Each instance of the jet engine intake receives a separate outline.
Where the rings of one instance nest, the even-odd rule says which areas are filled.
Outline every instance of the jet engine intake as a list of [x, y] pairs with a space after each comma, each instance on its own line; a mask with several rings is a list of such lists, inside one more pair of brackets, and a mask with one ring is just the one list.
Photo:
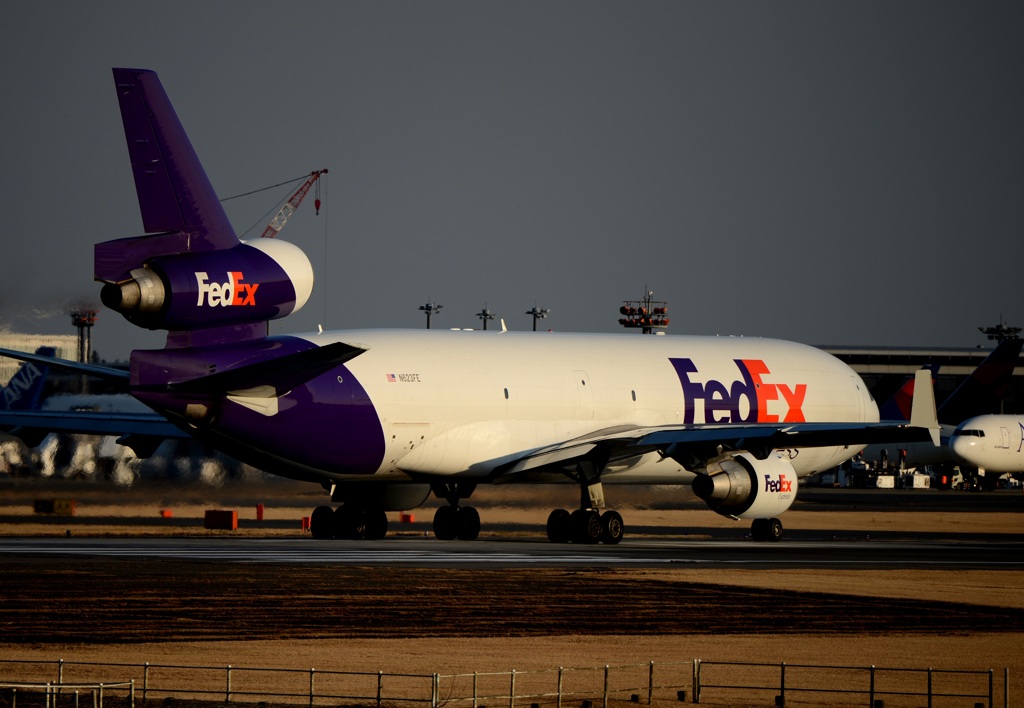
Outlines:
[[782, 513], [790, 508], [797, 495], [797, 475], [789, 459], [780, 453], [773, 453], [763, 460], [759, 460], [749, 453], [737, 453], [708, 467], [718, 467], [719, 471], [706, 475], [698, 475], [692, 484], [693, 490], [712, 510], [724, 516], [749, 519], [770, 518]]

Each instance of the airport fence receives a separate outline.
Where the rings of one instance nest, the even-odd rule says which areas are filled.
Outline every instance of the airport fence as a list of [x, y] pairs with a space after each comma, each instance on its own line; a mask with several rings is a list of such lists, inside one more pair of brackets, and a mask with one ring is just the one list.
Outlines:
[[[593, 708], [632, 704], [663, 705], [687, 701], [723, 705], [761, 701], [781, 707], [793, 703], [860, 705], [903, 705], [902, 700], [927, 698], [927, 705], [963, 705], [950, 699], [977, 699], [972, 705], [994, 707], [996, 695], [994, 670], [962, 670], [693, 660], [686, 662], [451, 674], [418, 674], [253, 667], [20, 660], [0, 659], [0, 706], [31, 708], [103, 708], [104, 700], [118, 708], [135, 708], [136, 699], [144, 704], [151, 700], [320, 706], [345, 705], [392, 707], [421, 704], [436, 708], [527, 708], [578, 706]], [[1009, 670], [1003, 669], [1002, 706], [1009, 706]], [[117, 672], [119, 680], [105, 680]]]

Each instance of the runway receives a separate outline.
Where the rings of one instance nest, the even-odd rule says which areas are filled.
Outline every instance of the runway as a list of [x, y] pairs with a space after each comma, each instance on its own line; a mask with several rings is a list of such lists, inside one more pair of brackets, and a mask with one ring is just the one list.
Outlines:
[[616, 546], [558, 545], [539, 540], [488, 539], [471, 542], [440, 542], [430, 538], [391, 538], [379, 541], [325, 541], [306, 538], [284, 539], [212, 537], [208, 538], [0, 538], [0, 555], [27, 555], [35, 558], [82, 557], [131, 559], [135, 560], [168, 559], [203, 562], [435, 568], [558, 567], [570, 568], [685, 567], [859, 569], [955, 569], [1019, 570], [1024, 568], [1024, 542], [948, 538], [892, 541], [882, 540], [785, 541], [778, 543], [759, 543], [743, 540], [703, 540], [699, 541], [628, 539]]

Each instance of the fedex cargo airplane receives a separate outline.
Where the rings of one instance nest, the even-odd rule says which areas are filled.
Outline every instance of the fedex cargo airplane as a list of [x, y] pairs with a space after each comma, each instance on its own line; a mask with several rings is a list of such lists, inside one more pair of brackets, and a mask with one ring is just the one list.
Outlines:
[[[434, 532], [439, 539], [476, 539], [481, 527], [478, 511], [465, 503], [479, 484], [569, 482], [581, 490], [578, 509], [552, 511], [546, 528], [553, 542], [618, 543], [625, 531], [621, 515], [605, 506], [604, 484], [689, 484], [715, 513], [750, 521], [755, 540], [779, 540], [783, 528], [777, 517], [794, 503], [799, 477], [840, 464], [871, 442], [927, 440], [938, 434], [928, 372], [917, 389], [911, 423], [880, 423], [876, 406], [858, 375], [832, 356], [806, 345], [756, 338], [570, 334], [496, 331], [360, 330], [268, 337], [268, 322], [302, 308], [313, 290], [313, 267], [298, 247], [276, 239], [238, 240], [155, 72], [115, 68], [114, 77], [146, 235], [101, 243], [95, 247], [95, 274], [104, 304], [141, 327], [169, 330], [165, 349], [133, 351], [129, 373], [45, 359], [50, 364], [123, 380], [126, 390], [156, 412], [136, 425], [121, 419], [123, 441], [142, 451], [166, 434], [165, 424], [268, 472], [322, 485], [337, 508], [324, 503], [311, 513], [311, 534], [321, 538], [380, 538], [387, 533], [386, 511], [415, 509], [432, 493], [448, 502], [434, 514]], [[19, 358], [44, 361], [32, 355], [4, 352]]]

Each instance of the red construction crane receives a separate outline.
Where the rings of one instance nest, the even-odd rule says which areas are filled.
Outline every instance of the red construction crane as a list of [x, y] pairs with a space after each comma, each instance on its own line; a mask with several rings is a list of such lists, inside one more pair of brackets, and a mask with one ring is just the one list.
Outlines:
[[[283, 206], [267, 226], [261, 237], [272, 238], [283, 228], [288, 219], [300, 205], [310, 189], [322, 174], [327, 174], [328, 170], [313, 171], [304, 183]], [[314, 205], [318, 215], [321, 202], [318, 183]]]

